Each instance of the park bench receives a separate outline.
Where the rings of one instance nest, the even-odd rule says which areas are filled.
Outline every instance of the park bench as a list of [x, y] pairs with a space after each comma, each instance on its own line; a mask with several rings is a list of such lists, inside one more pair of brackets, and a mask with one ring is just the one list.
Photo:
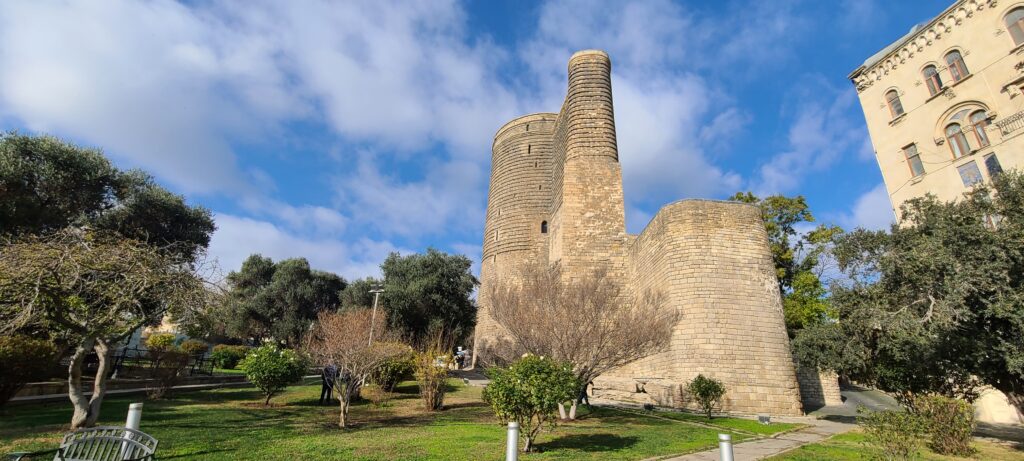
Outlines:
[[122, 427], [106, 426], [76, 430], [65, 435], [58, 449], [36, 452], [20, 452], [7, 455], [10, 461], [21, 461], [49, 459], [52, 454], [52, 461], [153, 461], [158, 441], [152, 437], [140, 431]]

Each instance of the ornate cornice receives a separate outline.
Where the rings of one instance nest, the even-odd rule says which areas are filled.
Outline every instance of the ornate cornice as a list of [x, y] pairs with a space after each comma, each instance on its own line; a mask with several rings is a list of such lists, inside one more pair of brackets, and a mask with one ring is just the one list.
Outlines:
[[867, 65], [863, 65], [851, 73], [849, 77], [856, 87], [858, 92], [863, 91], [886, 76], [905, 62], [934, 45], [954, 28], [960, 26], [967, 20], [973, 18], [976, 11], [995, 7], [999, 0], [959, 0], [941, 14], [919, 29], [912, 35], [903, 39], [895, 48], [879, 59]]

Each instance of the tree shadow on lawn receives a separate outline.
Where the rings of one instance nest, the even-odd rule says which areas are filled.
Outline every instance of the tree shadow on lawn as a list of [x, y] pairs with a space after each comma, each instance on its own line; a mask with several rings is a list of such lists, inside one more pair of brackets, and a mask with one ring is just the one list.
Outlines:
[[588, 452], [599, 452], [620, 450], [630, 448], [638, 443], [639, 438], [635, 436], [621, 436], [609, 433], [600, 433], [598, 434], [589, 434], [569, 435], [560, 437], [549, 442], [542, 443], [537, 445], [537, 449], [541, 451], [552, 451], [560, 449], [570, 449]]

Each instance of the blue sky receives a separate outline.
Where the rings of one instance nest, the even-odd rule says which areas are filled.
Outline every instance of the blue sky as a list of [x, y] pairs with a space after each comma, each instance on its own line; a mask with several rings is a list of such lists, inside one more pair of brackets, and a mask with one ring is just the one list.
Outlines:
[[313, 266], [352, 278], [379, 273], [378, 265], [390, 251], [419, 252], [429, 246], [479, 259], [493, 133], [508, 119], [527, 113], [558, 110], [565, 92], [567, 59], [577, 49], [598, 48], [608, 51], [613, 61], [613, 90], [630, 232], [639, 232], [660, 206], [683, 197], [724, 198], [739, 190], [806, 196], [820, 222], [876, 228], [887, 225], [892, 216], [855, 92], [845, 76], [870, 55], [944, 9], [952, 0], [883, 1], [879, 0], [649, 1], [433, 1], [292, 2], [52, 1], [0, 3], [0, 129], [53, 134], [82, 145], [102, 148], [121, 168], [144, 168], [170, 189], [214, 211], [218, 227], [209, 251], [226, 271], [236, 269], [248, 254], [258, 252], [274, 258], [307, 257]]

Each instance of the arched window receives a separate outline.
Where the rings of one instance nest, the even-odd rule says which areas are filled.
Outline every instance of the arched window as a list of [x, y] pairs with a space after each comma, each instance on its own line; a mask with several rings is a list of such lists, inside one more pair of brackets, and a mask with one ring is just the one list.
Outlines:
[[959, 158], [969, 153], [970, 152], [965, 135], [963, 133], [960, 125], [956, 123], [947, 126], [945, 130], [946, 138], [954, 158]]
[[542, 233], [546, 234], [548, 231], [548, 225], [547, 221], [542, 221], [540, 228]]
[[972, 113], [970, 117], [970, 120], [973, 125], [973, 130], [978, 141], [979, 147], [986, 147], [990, 145], [990, 142], [985, 129], [990, 123], [987, 113], [983, 110], [979, 110]]
[[935, 66], [930, 65], [923, 69], [923, 75], [928, 87], [930, 94], [933, 96], [942, 90], [942, 82]]
[[958, 82], [970, 74], [959, 51], [954, 50], [947, 54], [945, 58], [954, 82]]
[[904, 110], [902, 105], [897, 91], [894, 89], [886, 92], [886, 100], [891, 112], [892, 117], [895, 118], [903, 114]]
[[1016, 46], [1018, 45], [1024, 44], [1024, 7], [1020, 7], [1014, 9], [1008, 13], [1004, 19], [1005, 24]]

